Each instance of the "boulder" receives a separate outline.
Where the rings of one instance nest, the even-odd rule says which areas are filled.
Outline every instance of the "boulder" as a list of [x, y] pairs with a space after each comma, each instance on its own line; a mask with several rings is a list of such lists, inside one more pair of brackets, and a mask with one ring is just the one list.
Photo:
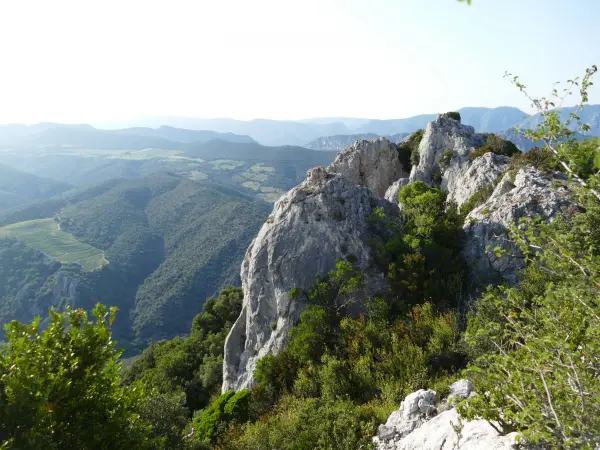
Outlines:
[[396, 440], [408, 434], [421, 425], [427, 420], [435, 415], [436, 411], [435, 403], [436, 401], [436, 392], [432, 390], [425, 390], [421, 389], [408, 395], [401, 404], [399, 410], [393, 412], [389, 417], [385, 425], [380, 425], [378, 429], [377, 438], [381, 442]]
[[[435, 399], [436, 395], [434, 391], [419, 390], [406, 397], [399, 409], [390, 415], [385, 425], [380, 425], [377, 435], [372, 440], [377, 450], [453, 450], [457, 448], [464, 450], [503, 450], [516, 449], [516, 433], [501, 436], [486, 420], [464, 421], [459, 437], [455, 428], [460, 423], [458, 414], [454, 408], [445, 411], [436, 415]], [[468, 380], [459, 380], [450, 387], [450, 397], [467, 398], [473, 394], [473, 384]]]
[[289, 292], [294, 288], [309, 290], [318, 275], [324, 276], [334, 268], [338, 259], [345, 258], [364, 271], [364, 295], [368, 296], [385, 290], [387, 286], [383, 274], [376, 270], [369, 242], [373, 235], [372, 227], [366, 221], [376, 207], [383, 207], [387, 216], [398, 215], [398, 207], [376, 196], [366, 188], [358, 185], [337, 173], [330, 173], [325, 168], [319, 167], [310, 170], [305, 181], [290, 191], [275, 204], [273, 211], [248, 249], [241, 267], [241, 277], [244, 296], [242, 311], [229, 333], [224, 347], [223, 391], [242, 389], [251, 386], [257, 361], [266, 354], [276, 354], [285, 346], [289, 330], [295, 324], [305, 307], [302, 301], [290, 298]]
[[372, 141], [364, 140], [358, 141], [352, 146], [340, 152], [334, 161], [328, 166], [327, 171], [331, 173], [340, 173], [348, 180], [354, 183], [368, 188], [376, 195], [383, 198], [390, 186], [400, 178], [408, 176], [407, 169], [401, 164], [397, 145], [385, 138], [380, 138]]
[[[572, 213], [581, 209], [571, 199], [571, 189], [567, 187], [563, 176], [558, 174], [554, 175], [543, 174], [533, 168], [519, 170], [513, 182], [510, 173], [504, 176], [487, 201], [469, 213], [465, 221], [464, 228], [466, 238], [463, 254], [469, 268], [471, 281], [475, 285], [484, 286], [488, 283], [508, 282], [512, 284], [516, 283], [518, 271], [523, 268], [523, 261], [517, 248], [507, 240], [507, 228], [512, 224], [517, 224], [520, 218], [540, 218], [548, 223], [561, 213]], [[508, 251], [505, 255], [497, 257], [493, 249], [498, 246]], [[561, 187], [555, 187], [556, 181], [561, 181]]]

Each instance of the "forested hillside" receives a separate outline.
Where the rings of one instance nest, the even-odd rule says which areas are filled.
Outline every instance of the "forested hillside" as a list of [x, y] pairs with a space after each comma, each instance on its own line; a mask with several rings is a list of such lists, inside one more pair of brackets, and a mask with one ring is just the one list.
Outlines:
[[[39, 314], [46, 316], [47, 307], [54, 305], [62, 309], [68, 304], [89, 309], [99, 300], [118, 307], [123, 312], [115, 334], [121, 345], [131, 350], [152, 339], [171, 337], [188, 331], [194, 313], [200, 310], [205, 299], [229, 284], [239, 284], [239, 265], [246, 247], [267, 214], [265, 205], [229, 188], [195, 182], [169, 173], [161, 173], [150, 177], [110, 181], [91, 188], [74, 191], [46, 202], [30, 205], [6, 219], [4, 224], [54, 216], [62, 232], [69, 233], [81, 242], [103, 251], [108, 264], [100, 269], [90, 271], [75, 264], [64, 264], [44, 258], [40, 252], [50, 235], [39, 234], [43, 242], [24, 240], [28, 247], [5, 240], [8, 252], [0, 264], [3, 282], [8, 286], [23, 286], [21, 290], [7, 290], [3, 296], [2, 323], [14, 318], [27, 321]], [[59, 253], [73, 251], [70, 243], [58, 240], [54, 243]], [[23, 261], [23, 265], [17, 267], [10, 261], [23, 250], [15, 261]]]
[[12, 168], [4, 165], [0, 163], [0, 211], [21, 204], [40, 198], [48, 198], [72, 188], [72, 186], [66, 183], [57, 181], [51, 179], [38, 177]]

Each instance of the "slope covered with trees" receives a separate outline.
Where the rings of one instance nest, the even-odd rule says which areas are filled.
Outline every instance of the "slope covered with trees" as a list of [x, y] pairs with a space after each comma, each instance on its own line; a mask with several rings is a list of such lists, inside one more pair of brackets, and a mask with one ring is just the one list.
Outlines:
[[[47, 260], [33, 248], [4, 240], [5, 256], [0, 262], [1, 284], [8, 288], [2, 297], [3, 310], [2, 323], [15, 319], [30, 321], [37, 313], [45, 317], [49, 305], [61, 308], [69, 304], [91, 309], [96, 302], [102, 301], [120, 308], [122, 317], [114, 330], [121, 344], [129, 349], [143, 348], [148, 340], [169, 337], [188, 332], [194, 314], [200, 310], [205, 299], [229, 284], [239, 284], [239, 267], [245, 249], [267, 215], [266, 205], [252, 200], [239, 192], [220, 186], [195, 182], [172, 174], [162, 173], [155, 176], [128, 180], [116, 180], [54, 199], [36, 209], [36, 205], [29, 206], [18, 219], [29, 220], [31, 215], [51, 216], [55, 214], [61, 230], [70, 233], [80, 241], [102, 250], [109, 263], [100, 270], [87, 272], [77, 265], [66, 265]], [[15, 261], [23, 261], [22, 265], [15, 266]]]

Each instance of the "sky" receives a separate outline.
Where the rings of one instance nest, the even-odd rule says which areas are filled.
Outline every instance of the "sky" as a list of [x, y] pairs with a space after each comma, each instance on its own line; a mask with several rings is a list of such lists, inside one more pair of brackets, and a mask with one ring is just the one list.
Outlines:
[[[523, 95], [502, 76], [507, 71], [518, 75], [535, 96], [549, 93], [553, 82], [582, 75], [586, 67], [600, 63], [599, 0], [473, 0], [471, 6], [451, 0], [102, 0], [0, 0], [0, 123], [35, 123], [43, 121], [96, 124], [139, 117], [180, 116], [206, 118], [227, 117], [246, 120], [256, 118], [296, 120], [317, 117], [398, 118], [457, 109], [464, 106], [514, 106], [532, 112]], [[590, 103], [600, 103], [600, 86], [592, 88]]]

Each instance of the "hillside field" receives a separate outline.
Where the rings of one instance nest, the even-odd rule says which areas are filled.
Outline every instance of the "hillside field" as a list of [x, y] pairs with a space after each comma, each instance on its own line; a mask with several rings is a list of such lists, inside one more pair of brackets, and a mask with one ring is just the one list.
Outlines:
[[0, 237], [9, 237], [17, 239], [33, 249], [43, 252], [49, 257], [63, 263], [81, 265], [85, 271], [91, 271], [102, 268], [108, 263], [102, 250], [77, 240], [69, 233], [58, 229], [57, 223], [51, 218], [16, 223], [0, 228]]

